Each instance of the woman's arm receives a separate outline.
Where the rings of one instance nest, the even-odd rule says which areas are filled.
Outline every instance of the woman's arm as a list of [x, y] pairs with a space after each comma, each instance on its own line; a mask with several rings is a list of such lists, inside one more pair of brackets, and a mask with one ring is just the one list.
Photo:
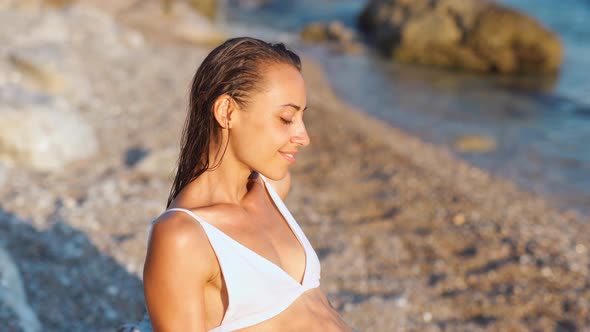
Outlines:
[[200, 224], [179, 214], [171, 214], [153, 225], [143, 273], [144, 291], [148, 310], [154, 332], [183, 331], [205, 331], [204, 287], [214, 272], [215, 257], [204, 231]]

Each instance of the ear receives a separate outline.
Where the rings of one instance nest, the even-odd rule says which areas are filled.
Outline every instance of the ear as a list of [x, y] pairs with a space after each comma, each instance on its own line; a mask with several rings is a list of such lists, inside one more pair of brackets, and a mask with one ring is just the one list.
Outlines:
[[235, 108], [233, 98], [227, 94], [223, 94], [216, 99], [213, 105], [213, 112], [216, 120], [221, 127], [225, 129], [231, 128], [232, 126], [231, 122], [232, 118], [232, 114]]

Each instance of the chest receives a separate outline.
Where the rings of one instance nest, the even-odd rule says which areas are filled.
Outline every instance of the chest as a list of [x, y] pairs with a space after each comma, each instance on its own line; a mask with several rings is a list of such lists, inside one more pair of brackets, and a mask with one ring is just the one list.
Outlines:
[[[254, 214], [250, 213], [226, 213], [222, 218], [218, 215], [217, 219], [210, 218], [210, 220], [218, 220], [214, 226], [230, 238], [226, 240], [239, 244], [240, 254], [247, 254], [257, 260], [263, 265], [273, 266], [281, 270], [285, 274], [285, 278], [292, 278], [298, 283], [302, 283], [306, 268], [307, 259], [304, 247], [300, 242], [295, 229], [292, 229], [285, 217], [274, 207], [268, 206]], [[228, 307], [229, 300], [227, 288], [221, 268], [217, 266], [218, 272], [205, 290], [205, 299], [207, 311], [207, 317], [213, 321], [212, 326], [219, 325]]]
[[300, 283], [305, 271], [306, 259], [306, 255], [303, 244], [301, 243], [294, 225], [289, 224], [287, 217], [282, 214], [272, 202], [267, 202], [254, 211], [236, 213], [231, 216], [231, 220], [227, 219], [223, 220], [217, 225], [220, 230], [249, 251], [254, 254], [278, 267]]

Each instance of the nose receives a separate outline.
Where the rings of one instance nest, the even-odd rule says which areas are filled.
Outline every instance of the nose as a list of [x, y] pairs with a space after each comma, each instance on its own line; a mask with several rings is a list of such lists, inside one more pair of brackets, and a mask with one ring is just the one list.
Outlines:
[[310, 139], [307, 132], [306, 128], [304, 124], [302, 124], [298, 129], [295, 135], [291, 137], [291, 142], [302, 146], [306, 146], [310, 144]]

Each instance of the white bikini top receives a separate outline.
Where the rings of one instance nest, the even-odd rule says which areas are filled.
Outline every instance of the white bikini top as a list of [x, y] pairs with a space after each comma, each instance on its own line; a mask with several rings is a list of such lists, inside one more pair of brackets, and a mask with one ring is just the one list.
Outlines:
[[259, 174], [262, 178], [268, 192], [303, 248], [306, 256], [305, 270], [301, 284], [277, 265], [235, 240], [188, 209], [176, 208], [167, 209], [162, 214], [173, 211], [180, 211], [188, 214], [201, 224], [206, 233], [218, 260], [228, 292], [228, 306], [220, 326], [213, 329], [208, 332], [226, 332], [240, 329], [260, 323], [277, 315], [287, 308], [304, 292], [320, 286], [320, 263], [318, 257], [307, 238], [281, 199], [263, 175]]

